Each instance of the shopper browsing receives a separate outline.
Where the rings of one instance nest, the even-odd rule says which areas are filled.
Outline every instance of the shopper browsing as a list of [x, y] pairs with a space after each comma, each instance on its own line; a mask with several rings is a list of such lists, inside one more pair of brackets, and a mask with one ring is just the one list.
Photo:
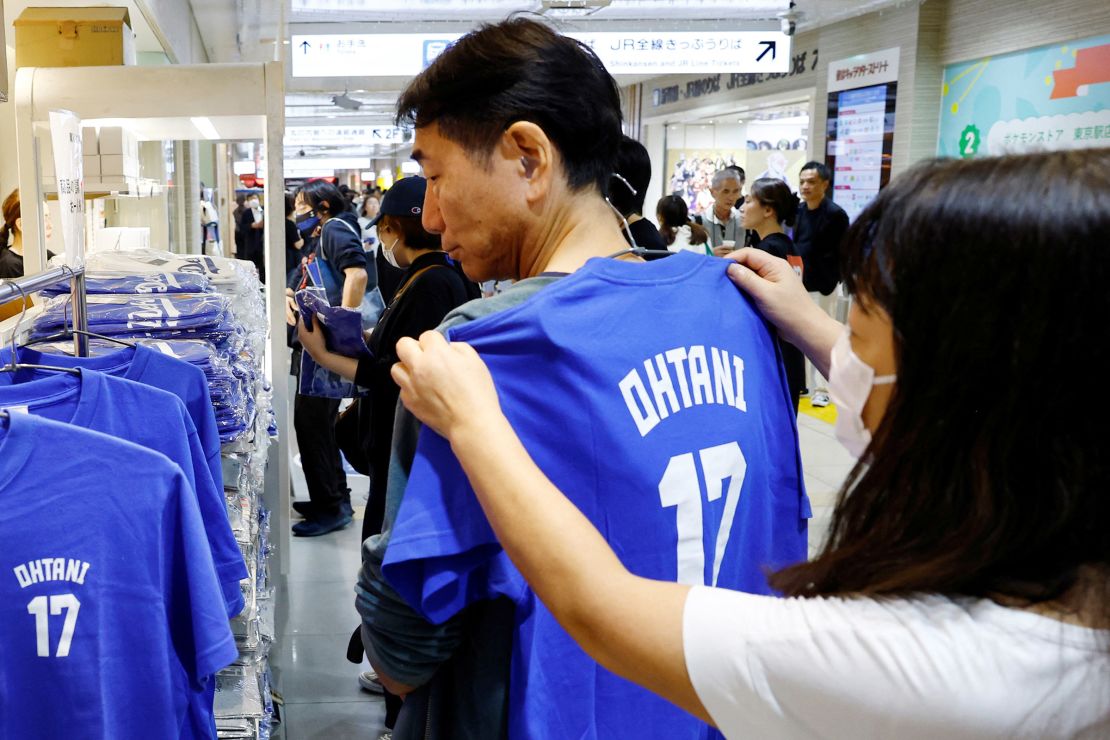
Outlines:
[[[792, 416], [774, 342], [762, 320], [725, 279], [726, 264], [686, 254], [654, 262], [594, 259], [625, 251], [617, 221], [606, 200], [621, 134], [616, 84], [588, 48], [533, 21], [520, 19], [482, 28], [458, 41], [412, 82], [399, 101], [400, 120], [415, 124], [413, 154], [429, 179], [422, 220], [473, 280], [516, 279], [503, 294], [466, 304], [448, 315], [438, 330], [480, 335], [491, 358], [498, 357], [518, 396], [514, 408], [529, 419], [531, 437], [549, 458], [569, 452], [577, 464], [560, 468], [581, 480], [586, 504], [607, 516], [614, 540], [646, 573], [768, 590], [760, 565], [805, 559], [807, 511]], [[500, 551], [472, 497], [456, 495], [467, 480], [441, 439], [421, 433], [410, 414], [398, 412], [394, 426], [383, 533], [365, 541], [356, 604], [363, 619], [363, 644], [385, 687], [407, 695], [394, 737], [589, 737], [619, 728], [627, 736], [707, 737], [705, 724], [598, 666], [576, 647]], [[695, 454], [715, 477], [734, 479], [727, 495], [712, 490], [703, 515]], [[667, 488], [666, 501], [625, 494], [629, 479]], [[753, 457], [743, 511], [738, 510], [740, 483], [743, 444]], [[724, 310], [731, 332], [714, 323]], [[561, 679], [544, 679], [557, 666]]]
[[706, 210], [702, 223], [709, 235], [709, 245], [714, 251], [742, 246], [745, 239], [744, 229], [740, 224], [740, 212], [734, 205], [740, 200], [743, 183], [741, 176], [734, 170], [726, 168], [718, 171], [713, 174], [710, 186], [710, 192], [713, 198], [712, 207]]
[[[10, 193], [4, 201], [2, 207], [3, 224], [0, 228], [0, 278], [7, 279], [22, 277], [24, 273], [23, 240], [20, 200], [20, 192], [18, 188]], [[52, 234], [52, 222], [44, 206], [43, 212], [44, 224], [44, 239], [49, 240]], [[48, 258], [54, 255], [48, 252]]]
[[[306, 520], [293, 525], [293, 533], [299, 536], [320, 536], [345, 527], [352, 521], [350, 495], [334, 430], [340, 399], [314, 397], [297, 393], [294, 403], [294, 425], [310, 499], [307, 505], [296, 509], [305, 516]], [[306, 183], [298, 192], [296, 199], [309, 207], [320, 223], [319, 242], [313, 257], [319, 264], [329, 303], [355, 309], [362, 307], [370, 277], [356, 216], [348, 201], [333, 184], [319, 180]], [[293, 310], [292, 298], [287, 295], [288, 307]]]
[[[1110, 315], [1107, 254], [1090, 247], [1110, 231], [1110, 149], [923, 164], [885, 188], [848, 231], [843, 258], [845, 283], [856, 299], [845, 328], [814, 305], [790, 265], [759, 250], [741, 249], [729, 274], [779, 329], [827, 373], [838, 410], [837, 437], [859, 458], [836, 507], [828, 541], [816, 559], [773, 574], [771, 583], [793, 598], [777, 599], [650, 581], [631, 575], [584, 518], [539, 472], [498, 411], [496, 395], [480, 359], [467, 347], [430, 333], [397, 346], [403, 363], [394, 370], [405, 404], [444, 435], [465, 467], [499, 540], [548, 607], [586, 650], [604, 665], [714, 723], [732, 737], [1092, 738], [1110, 735], [1110, 544], [1103, 527], [1110, 513], [1107, 431], [1096, 415], [1082, 414], [1087, 390], [1079, 383], [1055, 382], [1081, 366], [1110, 360], [1108, 345], [1098, 340]], [[1002, 392], [996, 385], [1001, 362], [1009, 382]], [[1052, 192], [1054, 209], [1041, 207]]]
[[[839, 247], [849, 224], [847, 213], [828, 197], [831, 175], [829, 168], [823, 163], [811, 161], [804, 164], [801, 170], [799, 195], [801, 199], [793, 235], [797, 252], [803, 263], [803, 281], [812, 298], [827, 312], [831, 312], [836, 302], [834, 292], [840, 280], [839, 265]], [[825, 381], [811, 364], [807, 364], [807, 387], [813, 390], [810, 403], [817, 407], [828, 406], [829, 400]]]
[[668, 249], [675, 252], [690, 251], [696, 254], [711, 254], [711, 250], [707, 248], [708, 234], [702, 226], [690, 220], [687, 205], [684, 199], [675, 195], [666, 195], [657, 202], [656, 212], [661, 234]]

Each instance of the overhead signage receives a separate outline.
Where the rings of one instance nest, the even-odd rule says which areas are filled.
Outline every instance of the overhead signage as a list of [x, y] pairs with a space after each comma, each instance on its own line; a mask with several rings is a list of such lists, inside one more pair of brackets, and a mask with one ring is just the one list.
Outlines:
[[817, 65], [820, 56], [817, 48], [792, 55], [789, 71], [774, 73], [735, 73], [700, 76], [666, 86], [653, 88], [650, 103], [652, 108], [664, 107], [724, 92], [736, 91], [753, 86], [757, 86], [770, 81], [799, 77], [805, 78], [811, 76]]
[[[657, 75], [662, 74], [788, 73], [791, 68], [791, 38], [779, 31], [726, 31], [706, 30], [677, 32], [645, 31], [578, 33], [567, 34], [592, 48], [611, 74]], [[350, 77], [352, 68], [367, 76], [414, 76], [423, 70], [463, 34], [451, 34], [371, 34], [293, 35], [291, 41], [292, 75], [296, 77]]]
[[406, 130], [395, 126], [378, 126], [339, 125], [335, 126], [290, 126], [285, 129], [284, 145], [292, 147], [317, 146], [331, 146], [402, 143], [406, 141]]
[[900, 55], [900, 46], [872, 53], [859, 55], [831, 62], [828, 67], [827, 92], [831, 93], [846, 90], [873, 86], [878, 84], [897, 81]]

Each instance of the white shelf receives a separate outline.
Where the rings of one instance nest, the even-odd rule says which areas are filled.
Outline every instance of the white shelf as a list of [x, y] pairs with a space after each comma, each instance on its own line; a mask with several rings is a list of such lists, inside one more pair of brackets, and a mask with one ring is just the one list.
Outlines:
[[[17, 70], [13, 98], [16, 108], [16, 132], [26, 273], [34, 274], [45, 269], [46, 257], [42, 212], [44, 189], [36, 133], [47, 130], [50, 110], [69, 110], [88, 124], [127, 125], [142, 140], [261, 140], [267, 157], [264, 203], [269, 213], [284, 213], [285, 203], [283, 187], [284, 71], [279, 61], [262, 64], [220, 64], [129, 67], [24, 68]], [[290, 541], [288, 437], [292, 432], [286, 361], [284, 284], [276, 282], [266, 295], [270, 330], [265, 370], [273, 389], [274, 410], [280, 432], [276, 451], [272, 450], [267, 471], [265, 501], [272, 513], [272, 539], [278, 545], [275, 566], [285, 574]], [[268, 275], [285, 275], [284, 219], [267, 219], [265, 229], [265, 257]]]

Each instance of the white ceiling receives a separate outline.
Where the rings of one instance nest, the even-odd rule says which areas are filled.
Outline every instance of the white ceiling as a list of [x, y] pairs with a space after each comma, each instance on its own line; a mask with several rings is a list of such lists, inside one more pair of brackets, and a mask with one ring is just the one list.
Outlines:
[[[290, 34], [375, 33], [466, 31], [480, 23], [499, 20], [515, 12], [542, 12], [543, 0], [189, 0], [211, 62], [264, 61], [284, 57]], [[779, 15], [789, 7], [789, 0], [610, 0], [609, 4], [586, 17], [563, 17], [555, 21], [562, 27], [584, 30], [720, 28], [723, 22], [735, 29], [779, 27]], [[286, 125], [388, 125], [392, 122], [396, 97], [407, 79], [361, 76], [354, 69], [350, 78], [286, 78]], [[796, 0], [797, 30], [801, 32], [887, 7], [922, 2], [918, 0]], [[305, 150], [306, 156], [347, 154], [388, 156], [394, 147], [374, 148], [354, 142], [349, 146]], [[332, 104], [331, 97], [345, 91], [364, 104], [358, 111], [344, 110]], [[300, 148], [286, 155], [299, 156]], [[83, 0], [63, 0], [77, 5]]]

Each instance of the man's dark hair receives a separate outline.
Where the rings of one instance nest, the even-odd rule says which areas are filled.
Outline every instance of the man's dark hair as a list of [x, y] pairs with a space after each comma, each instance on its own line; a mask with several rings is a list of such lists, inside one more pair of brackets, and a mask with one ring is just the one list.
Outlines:
[[820, 179], [826, 182], [830, 182], [832, 173], [830, 169], [826, 164], [816, 161], [808, 161], [800, 169], [800, 171], [810, 170], [814, 170]]
[[[1110, 253], [1104, 248], [1110, 228], [1110, 149], [926, 162], [899, 176], [862, 211], [847, 232], [840, 255], [845, 285], [867, 311], [880, 307], [890, 317], [898, 366], [892, 397], [868, 447], [841, 489], [824, 549], [815, 559], [775, 574], [771, 585], [789, 595], [933, 593], [1037, 602], [1057, 599], [1077, 583], [1081, 567], [1110, 565], [1110, 541], [1104, 526], [1110, 515], [1110, 463], [1105, 422], [1086, 412], [1090, 388], [1072, 381], [1078, 368], [1110, 364], [1110, 345], [1103, 339], [1110, 310]], [[1101, 591], [1090, 595], [1100, 621], [1110, 617], [1105, 577]]]
[[635, 214], [642, 214], [646, 192], [651, 176], [651, 164], [648, 150], [638, 141], [626, 135], [621, 140], [618, 149], [615, 172], [626, 180], [627, 184], [616, 177], [612, 178], [609, 190], [609, 197], [613, 206], [625, 217]]
[[524, 18], [515, 18], [497, 24], [485, 25], [461, 38], [409, 84], [398, 100], [397, 123], [421, 128], [436, 123], [442, 135], [463, 147], [468, 152], [486, 161], [498, 139], [509, 126], [518, 121], [529, 121], [541, 127], [561, 155], [570, 189], [577, 191], [592, 185], [607, 193], [622, 130], [619, 93], [615, 82], [594, 53], [584, 44], [557, 33], [542, 23]]
[[387, 224], [389, 228], [399, 232], [405, 245], [411, 249], [424, 249], [441, 250], [441, 235], [431, 233], [424, 229], [420, 216], [399, 216], [383, 215], [378, 225], [380, 231], [382, 226]]
[[741, 166], [734, 164], [725, 167], [724, 169], [729, 170], [736, 172], [739, 176], [742, 184], [746, 181], [746, 172]]
[[305, 183], [299, 190], [304, 200], [311, 208], [314, 213], [323, 213], [331, 217], [351, 209], [351, 203], [335, 185], [325, 180], [314, 180]]

